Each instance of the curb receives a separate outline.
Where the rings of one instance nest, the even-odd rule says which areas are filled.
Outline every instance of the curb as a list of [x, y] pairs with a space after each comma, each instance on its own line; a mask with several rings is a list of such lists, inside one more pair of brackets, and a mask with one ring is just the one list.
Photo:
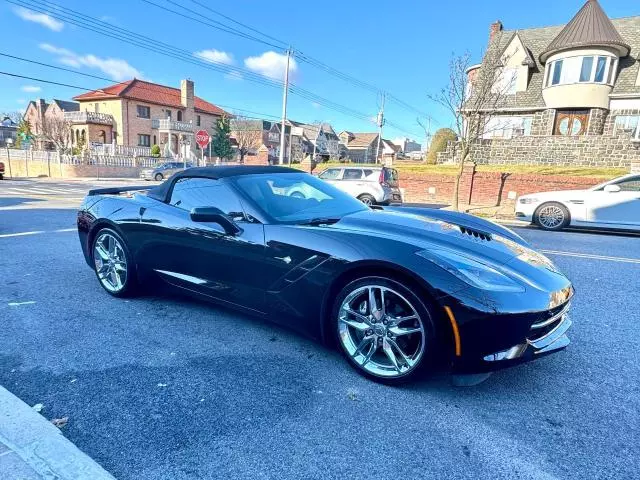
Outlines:
[[[11, 476], [4, 476], [7, 472], [3, 469], [3, 465], [15, 473], [32, 469], [45, 479], [72, 480], [88, 479], [95, 480], [116, 480], [96, 462], [80, 450], [62, 434], [59, 429], [17, 397], [4, 388], [0, 386], [0, 478], [16, 478]], [[3, 443], [10, 451], [2, 452]]]

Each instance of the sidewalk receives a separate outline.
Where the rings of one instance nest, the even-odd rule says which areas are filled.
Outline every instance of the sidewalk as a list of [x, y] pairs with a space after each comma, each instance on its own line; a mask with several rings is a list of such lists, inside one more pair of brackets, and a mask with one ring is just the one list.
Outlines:
[[116, 480], [93, 460], [77, 448], [74, 444], [67, 440], [59, 429], [30, 407], [0, 385], [0, 480]]

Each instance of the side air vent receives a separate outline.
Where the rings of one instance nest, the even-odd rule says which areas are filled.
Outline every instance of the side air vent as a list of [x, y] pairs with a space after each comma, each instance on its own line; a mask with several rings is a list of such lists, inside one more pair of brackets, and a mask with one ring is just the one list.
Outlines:
[[459, 226], [461, 233], [477, 239], [483, 241], [491, 241], [492, 239], [491, 235], [477, 230], [471, 229], [467, 227]]

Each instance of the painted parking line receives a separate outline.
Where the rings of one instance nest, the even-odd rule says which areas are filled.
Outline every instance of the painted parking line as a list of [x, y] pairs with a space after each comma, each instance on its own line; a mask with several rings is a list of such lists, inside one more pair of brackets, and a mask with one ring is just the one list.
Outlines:
[[541, 250], [540, 249], [541, 253], [553, 255], [590, 259], [607, 261], [636, 264], [640, 264], [640, 259], [634, 258], [617, 257], [600, 255], [579, 253], [575, 252], [571, 252], [548, 250]]
[[78, 228], [68, 228], [66, 229], [60, 229], [49, 231], [37, 231], [21, 232], [5, 234], [0, 234], [0, 238], [8, 238], [33, 235], [48, 233], [55, 233], [72, 232], [76, 232]]

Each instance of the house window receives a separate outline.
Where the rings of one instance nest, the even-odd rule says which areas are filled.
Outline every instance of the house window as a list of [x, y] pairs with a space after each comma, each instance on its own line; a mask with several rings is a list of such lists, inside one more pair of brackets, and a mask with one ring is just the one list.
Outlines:
[[166, 117], [169, 119], [173, 118], [172, 117], [172, 111], [170, 110], [165, 110]]
[[100, 109], [99, 107], [99, 103], [95, 103], [94, 105], [94, 109], [95, 113], [99, 113]]
[[638, 128], [639, 123], [640, 125], [640, 115], [617, 115], [615, 121], [615, 127], [614, 134], [621, 132], [635, 132]]
[[177, 121], [182, 121], [183, 117], [182, 111], [178, 111], [177, 114]]
[[157, 138], [155, 134], [153, 137], [153, 144], [156, 145], [157, 143]]
[[150, 107], [141, 105], [137, 105], [137, 116], [138, 118], [142, 118], [149, 119], [150, 117]]
[[197, 126], [201, 126], [201, 116], [199, 115], [197, 115], [196, 120], [196, 124]]
[[499, 138], [509, 139], [515, 137], [530, 136], [533, 116], [527, 115], [525, 116], [498, 116], [490, 118], [486, 123], [483, 136], [484, 139]]
[[552, 85], [557, 85], [560, 83], [561, 79], [562, 72], [563, 60], [559, 60], [557, 61], [552, 63], [553, 68]]
[[557, 111], [554, 129], [554, 135], [567, 136], [573, 136], [584, 135], [587, 130], [589, 114], [588, 110], [570, 110], [566, 111]]
[[579, 81], [582, 82], [586, 82], [590, 81], [593, 64], [593, 56], [586, 56], [588, 57], [583, 57], [582, 64]]
[[606, 56], [576, 56], [550, 62], [547, 66], [547, 74], [545, 86], [570, 84], [577, 83], [589, 83], [612, 84], [615, 80], [615, 71], [617, 67], [618, 58]]
[[138, 146], [146, 147], [150, 147], [151, 145], [151, 136], [146, 134], [138, 134]]

